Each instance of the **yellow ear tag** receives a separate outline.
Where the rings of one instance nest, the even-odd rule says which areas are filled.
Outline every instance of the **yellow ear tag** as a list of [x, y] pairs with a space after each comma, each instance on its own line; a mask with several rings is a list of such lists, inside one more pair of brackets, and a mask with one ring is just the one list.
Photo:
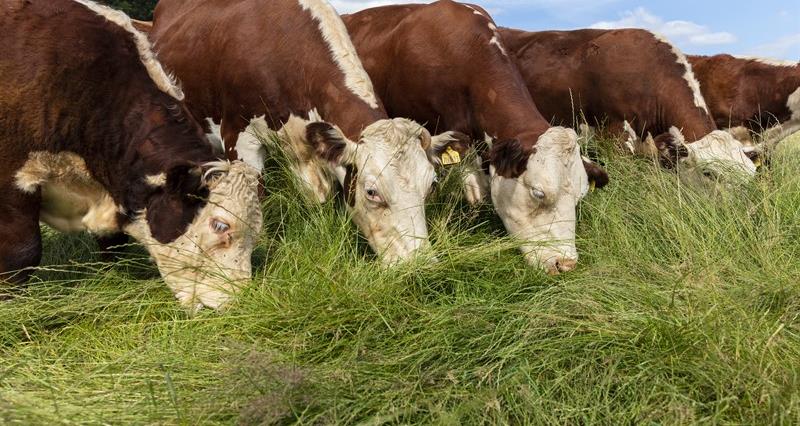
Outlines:
[[441, 159], [442, 165], [446, 166], [460, 163], [461, 159], [460, 154], [456, 151], [449, 145], [446, 150], [441, 154]]
[[763, 165], [763, 161], [759, 155], [753, 162], [757, 169], [761, 168]]
[[596, 181], [594, 180], [590, 180], [590, 192], [594, 192], [596, 188]]

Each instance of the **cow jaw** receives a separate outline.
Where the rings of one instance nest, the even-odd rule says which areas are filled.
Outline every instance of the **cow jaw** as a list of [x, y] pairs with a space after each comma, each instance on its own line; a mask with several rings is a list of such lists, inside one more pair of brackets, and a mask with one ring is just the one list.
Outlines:
[[221, 309], [251, 277], [251, 255], [263, 221], [258, 196], [258, 171], [242, 162], [232, 163], [220, 163], [208, 172], [214, 174], [209, 185], [210, 193], [208, 201], [182, 236], [167, 244], [160, 244], [152, 237], [144, 214], [124, 228], [125, 232], [143, 243], [155, 261], [164, 280], [184, 306], [194, 311], [204, 306], [215, 309]]
[[492, 166], [491, 196], [496, 210], [510, 235], [522, 242], [521, 249], [529, 265], [544, 268], [548, 273], [555, 274], [575, 269], [578, 257], [575, 245], [576, 207], [579, 200], [587, 194], [589, 187], [588, 177], [584, 168], [577, 143], [577, 135], [573, 130], [556, 127], [548, 130], [538, 140], [535, 152], [529, 156], [525, 172], [517, 178], [506, 178], [496, 174]]
[[[714, 185], [721, 183], [727, 185], [748, 181], [756, 174], [756, 166], [746, 154], [745, 146], [728, 132], [718, 130], [712, 132], [698, 141], [685, 145], [689, 155], [681, 160], [679, 166], [680, 175], [685, 181], [702, 186]], [[680, 136], [674, 128], [669, 131]]]
[[[425, 200], [433, 183], [435, 171], [423, 147], [426, 131], [416, 123], [405, 119], [384, 119], [370, 125], [361, 133], [361, 143], [355, 144], [351, 154], [355, 173], [353, 181], [354, 202], [351, 207], [352, 217], [384, 264], [393, 264], [411, 258], [420, 250], [429, 246], [428, 234], [425, 212]], [[337, 173], [340, 181], [346, 187], [344, 168], [340, 167]]]

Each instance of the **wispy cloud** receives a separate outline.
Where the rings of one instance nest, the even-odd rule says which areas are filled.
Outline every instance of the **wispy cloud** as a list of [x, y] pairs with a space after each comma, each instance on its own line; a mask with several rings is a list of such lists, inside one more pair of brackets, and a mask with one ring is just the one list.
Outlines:
[[709, 27], [689, 21], [679, 20], [665, 21], [660, 17], [653, 14], [642, 6], [632, 11], [627, 11], [623, 13], [620, 19], [613, 21], [603, 21], [592, 24], [591, 28], [605, 29], [628, 28], [644, 28], [658, 33], [665, 36], [679, 44], [686, 45], [719, 45], [735, 43], [738, 39], [735, 35], [728, 32], [714, 32]]
[[766, 57], [783, 58], [787, 58], [791, 60], [800, 60], [800, 57], [791, 58], [791, 55], [796, 53], [800, 48], [800, 33], [791, 35], [784, 36], [774, 41], [757, 46], [747, 52], [748, 55]]

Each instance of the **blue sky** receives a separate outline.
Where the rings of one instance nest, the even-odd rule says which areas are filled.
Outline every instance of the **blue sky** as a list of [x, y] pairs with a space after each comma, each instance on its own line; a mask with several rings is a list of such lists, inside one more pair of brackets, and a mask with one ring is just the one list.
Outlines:
[[[800, 61], [800, 0], [719, 1], [715, 0], [671, 0], [667, 1], [643, 0], [471, 0], [490, 11], [498, 24], [528, 30], [571, 29], [591, 27], [607, 28], [630, 27], [640, 27], [654, 30], [665, 35], [687, 53], [698, 54], [728, 53]], [[420, 2], [404, 0], [330, 0], [342, 14], [385, 4]]]

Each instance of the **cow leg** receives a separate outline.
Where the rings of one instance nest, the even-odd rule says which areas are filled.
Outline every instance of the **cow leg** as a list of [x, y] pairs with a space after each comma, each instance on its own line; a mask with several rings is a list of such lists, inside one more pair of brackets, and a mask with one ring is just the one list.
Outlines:
[[27, 281], [32, 272], [29, 268], [37, 266], [41, 260], [42, 250], [42, 242], [39, 224], [40, 194], [26, 194], [19, 191], [10, 184], [0, 185], [0, 215], [3, 219], [0, 223], [0, 282], [21, 283]]

